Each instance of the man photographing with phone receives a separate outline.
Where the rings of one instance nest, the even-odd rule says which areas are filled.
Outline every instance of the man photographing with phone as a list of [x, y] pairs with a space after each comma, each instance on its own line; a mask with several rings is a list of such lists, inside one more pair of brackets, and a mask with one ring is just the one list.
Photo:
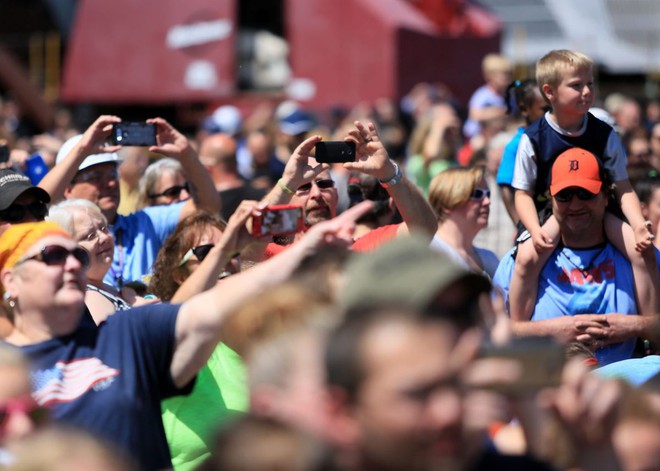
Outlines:
[[157, 145], [150, 146], [149, 151], [177, 159], [183, 166], [191, 190], [192, 200], [167, 206], [153, 206], [126, 216], [117, 214], [120, 198], [118, 168], [120, 160], [116, 152], [122, 146], [106, 144], [115, 126], [121, 122], [121, 118], [105, 115], [99, 117], [84, 133], [67, 140], [57, 155], [56, 164], [38, 185], [49, 193], [54, 203], [62, 199], [83, 198], [97, 204], [107, 219], [115, 240], [115, 251], [113, 263], [105, 278], [106, 282], [119, 289], [124, 282], [138, 280], [149, 272], [161, 244], [180, 220], [197, 209], [204, 209], [215, 214], [219, 213], [220, 201], [212, 181], [187, 138], [162, 118], [148, 119], [146, 123], [155, 128]]
[[[432, 209], [418, 188], [403, 175], [398, 165], [391, 159], [380, 139], [373, 123], [366, 125], [357, 120], [345, 140], [355, 146], [355, 159], [343, 164], [344, 168], [350, 171], [359, 171], [376, 177], [392, 198], [404, 220], [404, 224], [387, 226], [375, 230], [365, 235], [354, 245], [354, 249], [365, 249], [372, 248], [393, 237], [413, 231], [423, 234], [430, 241], [437, 228], [437, 220]], [[312, 136], [303, 141], [296, 149], [288, 161], [281, 178], [263, 201], [270, 205], [288, 204], [302, 206], [306, 226], [310, 227], [317, 223], [336, 217], [338, 196], [330, 171], [330, 166], [325, 163], [318, 163], [311, 155], [316, 145], [322, 141], [321, 136]], [[271, 244], [266, 249], [266, 257], [284, 250], [286, 246]], [[295, 242], [302, 234], [297, 234], [290, 242]], [[352, 148], [349, 144], [346, 149]]]

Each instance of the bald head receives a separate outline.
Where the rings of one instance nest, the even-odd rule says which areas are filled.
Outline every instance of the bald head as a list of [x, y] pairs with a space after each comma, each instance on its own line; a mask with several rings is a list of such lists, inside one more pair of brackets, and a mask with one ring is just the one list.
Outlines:
[[199, 154], [201, 162], [208, 167], [220, 165], [231, 167], [236, 167], [236, 157], [237, 145], [236, 140], [229, 135], [218, 133], [209, 136], [202, 141]]

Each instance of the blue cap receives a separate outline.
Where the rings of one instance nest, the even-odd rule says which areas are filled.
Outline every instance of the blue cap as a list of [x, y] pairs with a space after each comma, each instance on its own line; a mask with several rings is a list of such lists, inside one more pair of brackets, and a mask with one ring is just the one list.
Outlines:
[[279, 121], [279, 125], [280, 131], [289, 135], [298, 135], [312, 130], [316, 125], [316, 119], [311, 113], [301, 110], [296, 110]]

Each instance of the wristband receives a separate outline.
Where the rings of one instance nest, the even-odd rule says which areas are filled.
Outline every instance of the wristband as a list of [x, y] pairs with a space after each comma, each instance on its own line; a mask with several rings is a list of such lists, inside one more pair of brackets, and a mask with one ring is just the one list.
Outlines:
[[395, 185], [400, 182], [402, 178], [402, 174], [401, 170], [399, 166], [396, 162], [392, 161], [393, 166], [394, 164], [395, 170], [395, 175], [390, 179], [385, 181], [379, 180], [380, 185], [384, 188], [388, 188]]
[[295, 191], [288, 188], [281, 178], [280, 178], [277, 183], [280, 188], [286, 193], [290, 195], [294, 195], [295, 193]]

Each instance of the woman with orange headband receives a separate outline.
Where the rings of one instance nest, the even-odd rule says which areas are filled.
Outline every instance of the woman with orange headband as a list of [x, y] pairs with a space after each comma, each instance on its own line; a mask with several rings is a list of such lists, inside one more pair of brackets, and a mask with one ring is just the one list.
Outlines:
[[[364, 202], [332, 220], [317, 224], [308, 231], [303, 238], [284, 253], [234, 276], [179, 305], [155, 304], [117, 312], [97, 327], [80, 321], [83, 314], [88, 253], [74, 242], [69, 234], [51, 221], [13, 225], [0, 238], [0, 274], [6, 306], [13, 314], [14, 328], [5, 341], [19, 347], [32, 362], [33, 396], [39, 405], [49, 408], [54, 419], [72, 424], [114, 443], [120, 450], [136, 459], [145, 471], [172, 468], [161, 418], [160, 400], [191, 391], [196, 374], [222, 339], [221, 334], [225, 319], [245, 301], [287, 278], [303, 259], [321, 245], [328, 243], [351, 244], [356, 220], [371, 209], [371, 202]], [[256, 210], [256, 206], [241, 206], [229, 222], [243, 225]], [[231, 253], [238, 251], [237, 234], [226, 231], [218, 244]]]

